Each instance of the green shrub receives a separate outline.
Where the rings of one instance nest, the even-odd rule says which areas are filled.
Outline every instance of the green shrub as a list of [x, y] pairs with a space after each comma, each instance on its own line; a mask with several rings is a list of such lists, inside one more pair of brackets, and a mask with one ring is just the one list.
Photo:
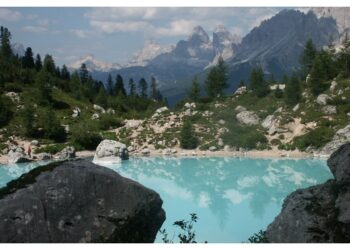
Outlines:
[[81, 149], [91, 150], [95, 150], [96, 148], [103, 138], [101, 136], [97, 131], [97, 129], [92, 125], [88, 123], [83, 123], [78, 126], [73, 127], [71, 131], [71, 141], [76, 148]]
[[36, 153], [34, 154], [42, 153], [47, 152], [45, 153], [55, 154], [63, 150], [67, 145], [65, 144], [54, 144], [52, 145], [48, 145], [43, 147], [37, 148], [36, 148], [34, 152]]
[[282, 142], [278, 139], [275, 139], [271, 140], [270, 144], [271, 142], [271, 145], [280, 145], [281, 143]]
[[17, 83], [6, 83], [4, 86], [4, 91], [9, 92], [14, 92], [19, 93], [23, 91], [23, 89], [21, 85]]
[[261, 230], [257, 233], [256, 233], [252, 236], [248, 238], [249, 243], [269, 243], [269, 242], [266, 236], [266, 231], [263, 231]]
[[302, 136], [298, 137], [294, 139], [293, 144], [296, 147], [301, 150], [305, 150], [307, 147], [312, 146], [318, 148], [322, 147], [323, 146], [331, 140], [334, 134], [334, 132], [331, 128], [323, 126], [322, 126], [313, 130]]
[[245, 127], [238, 125], [234, 125], [234, 126], [230, 128], [230, 130], [223, 135], [223, 139], [224, 143], [232, 147], [242, 148], [247, 149], [258, 149], [256, 148], [262, 149], [266, 148], [268, 142], [264, 134], [255, 127]]
[[123, 121], [119, 118], [108, 114], [104, 114], [100, 116], [99, 122], [99, 126], [101, 130], [105, 130], [114, 129], [123, 126]]

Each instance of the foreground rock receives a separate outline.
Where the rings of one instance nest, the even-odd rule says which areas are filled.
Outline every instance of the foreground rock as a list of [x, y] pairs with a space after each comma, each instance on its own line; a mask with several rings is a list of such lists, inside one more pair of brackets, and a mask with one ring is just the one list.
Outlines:
[[7, 187], [0, 189], [0, 242], [35, 242], [39, 243], [90, 242], [153, 242], [160, 227], [165, 219], [165, 213], [162, 208], [162, 201], [157, 193], [129, 179], [123, 177], [109, 169], [95, 165], [85, 160], [72, 161], [53, 163], [33, 170], [16, 180], [9, 183]]
[[266, 232], [266, 236], [270, 242], [291, 243], [307, 243], [311, 242], [315, 243], [350, 242], [350, 147], [349, 142], [340, 147], [337, 151], [332, 154], [327, 163], [335, 178], [334, 180], [330, 180], [323, 184], [295, 191], [285, 199], [281, 213], [277, 216], [272, 224], [270, 224]]
[[97, 147], [93, 161], [96, 164], [109, 164], [118, 163], [122, 161], [120, 160], [127, 160], [129, 157], [128, 150], [125, 144], [112, 140], [103, 140]]

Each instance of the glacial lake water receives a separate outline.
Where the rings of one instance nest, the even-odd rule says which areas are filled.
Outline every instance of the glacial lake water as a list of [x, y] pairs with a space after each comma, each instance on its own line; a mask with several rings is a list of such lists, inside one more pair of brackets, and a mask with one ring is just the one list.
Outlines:
[[[263, 159], [224, 157], [175, 158], [171, 157], [149, 157], [147, 158], [132, 158], [119, 164], [108, 166], [123, 176], [133, 179], [158, 192], [163, 200], [163, 206], [167, 218], [162, 227], [166, 229], [169, 235], [176, 242], [176, 236], [179, 231], [172, 225], [176, 220], [189, 219], [189, 213], [196, 213], [199, 219], [194, 226], [197, 242], [222, 243], [229, 242], [234, 243], [246, 242], [249, 237], [260, 230], [266, 228], [280, 211], [284, 198], [294, 190], [324, 182], [333, 177], [324, 160], [316, 159]], [[5, 186], [7, 182], [36, 167], [44, 162], [38, 163], [20, 164], [11, 166], [1, 165], [0, 170], [0, 187]], [[161, 242], [161, 235], [158, 234], [156, 242]]]

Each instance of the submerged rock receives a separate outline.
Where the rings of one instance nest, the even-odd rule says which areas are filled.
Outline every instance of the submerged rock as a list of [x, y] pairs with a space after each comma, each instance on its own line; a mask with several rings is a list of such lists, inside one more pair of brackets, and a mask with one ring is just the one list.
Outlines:
[[165, 219], [165, 213], [162, 207], [162, 201], [158, 194], [134, 181], [123, 177], [110, 169], [98, 166], [85, 160], [75, 160], [77, 161], [58, 162], [37, 168], [11, 182], [5, 187], [0, 190], [0, 242], [9, 243], [13, 242], [26, 243], [67, 243], [90, 242], [113, 242], [130, 243], [134, 242], [149, 243], [154, 241], [157, 233]]
[[125, 160], [129, 159], [129, 157], [128, 150], [125, 144], [112, 140], [103, 140], [97, 147], [93, 161], [93, 163], [97, 164], [101, 164], [106, 163], [111, 164], [121, 162], [121, 160]]
[[350, 169], [349, 165], [350, 159], [350, 144], [348, 143], [340, 147], [337, 151], [332, 154], [327, 163], [331, 170], [335, 178], [325, 183], [304, 189], [299, 189], [288, 196], [285, 200], [281, 212], [267, 228], [266, 235], [270, 242], [283, 243], [319, 243], [350, 242]]

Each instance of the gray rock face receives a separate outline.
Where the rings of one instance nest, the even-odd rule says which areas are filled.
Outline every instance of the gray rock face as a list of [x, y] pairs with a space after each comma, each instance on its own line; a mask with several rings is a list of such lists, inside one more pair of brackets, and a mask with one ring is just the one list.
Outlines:
[[62, 243], [91, 242], [123, 242], [127, 243], [136, 242], [153, 242], [158, 231], [165, 219], [165, 213], [162, 208], [162, 201], [157, 193], [129, 179], [123, 177], [109, 169], [95, 165], [85, 160], [75, 160], [77, 161], [60, 162], [37, 168], [19, 178], [0, 190], [0, 242]]
[[96, 164], [107, 163], [109, 164], [119, 162], [122, 160], [126, 160], [129, 159], [128, 149], [127, 148], [125, 144], [112, 140], [103, 140], [97, 147], [93, 161]]
[[23, 148], [19, 147], [18, 147], [11, 149], [8, 153], [8, 164], [14, 164], [19, 163], [30, 162], [31, 160], [26, 154]]
[[316, 243], [350, 242], [350, 168], [349, 164], [350, 160], [350, 144], [345, 144], [332, 154], [327, 163], [336, 179], [330, 180], [323, 184], [295, 191], [286, 198], [283, 205], [281, 213], [276, 217], [273, 223], [268, 226], [266, 233], [267, 237], [270, 242], [287, 243], [307, 243], [311, 242]]
[[54, 157], [57, 160], [64, 160], [71, 159], [75, 158], [76, 154], [75, 156], [75, 148], [71, 146], [69, 146], [65, 148], [60, 152], [55, 154]]
[[332, 153], [342, 145], [345, 143], [350, 142], [350, 125], [347, 125], [347, 126], [343, 128], [338, 130], [335, 134], [330, 142], [329, 142], [321, 149], [320, 154], [325, 155], [329, 155]]
[[328, 100], [332, 100], [331, 99], [327, 94], [321, 94], [317, 97], [316, 102], [320, 105], [326, 105]]
[[327, 105], [322, 108], [322, 112], [327, 115], [329, 115], [336, 114], [337, 112], [336, 106], [331, 105]]
[[236, 115], [237, 120], [241, 123], [245, 125], [251, 126], [254, 125], [258, 125], [260, 120], [258, 116], [255, 113], [251, 111], [242, 111]]

